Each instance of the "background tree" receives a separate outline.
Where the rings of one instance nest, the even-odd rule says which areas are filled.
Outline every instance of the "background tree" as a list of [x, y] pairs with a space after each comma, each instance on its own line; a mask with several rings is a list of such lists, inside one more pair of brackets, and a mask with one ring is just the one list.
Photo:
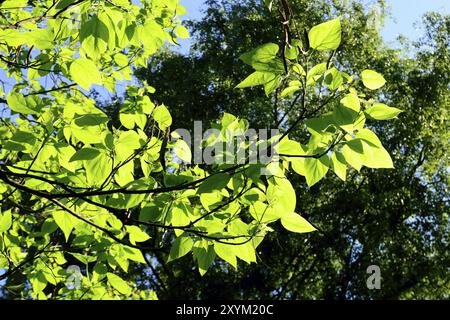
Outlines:
[[[309, 189], [302, 178], [293, 180], [297, 195], [297, 210], [317, 225], [323, 232], [308, 235], [307, 239], [281, 232], [271, 235], [258, 252], [262, 264], [240, 265], [237, 274], [218, 262], [203, 279], [185, 276], [189, 266], [188, 259], [175, 262], [172, 268], [157, 267], [166, 289], [158, 292], [161, 298], [266, 298], [289, 299], [322, 298], [340, 299], [353, 298], [447, 298], [449, 293], [448, 260], [449, 228], [447, 186], [447, 149], [448, 133], [445, 124], [449, 102], [449, 17], [434, 13], [424, 16], [425, 37], [402, 51], [391, 49], [384, 44], [379, 33], [385, 12], [382, 0], [372, 7], [364, 7], [361, 2], [320, 1], [291, 1], [299, 33], [332, 16], [341, 15], [348, 18], [343, 25], [344, 41], [335, 55], [340, 64], [357, 69], [372, 68], [384, 73], [389, 84], [378, 94], [382, 102], [405, 110], [396, 121], [369, 123], [393, 153], [396, 171], [363, 169], [359, 172], [353, 171], [344, 189], [336, 177], [329, 176], [319, 184]], [[253, 126], [279, 126], [285, 129], [295, 118], [299, 100], [285, 101], [272, 94], [272, 102], [264, 98], [262, 88], [238, 91], [232, 89], [250, 70], [237, 60], [240, 54], [272, 39], [274, 34], [281, 40], [282, 25], [257, 1], [211, 1], [207, 1], [202, 20], [188, 23], [195, 39], [191, 53], [184, 55], [169, 51], [153, 58], [148, 68], [139, 71], [139, 76], [161, 88], [156, 97], [172, 106], [175, 113], [184, 115], [176, 121], [176, 126], [185, 127], [193, 120], [215, 120], [223, 111], [249, 118]], [[380, 266], [382, 274], [382, 290], [367, 290], [367, 267], [373, 264]], [[306, 129], [300, 127], [294, 134], [300, 138]]]

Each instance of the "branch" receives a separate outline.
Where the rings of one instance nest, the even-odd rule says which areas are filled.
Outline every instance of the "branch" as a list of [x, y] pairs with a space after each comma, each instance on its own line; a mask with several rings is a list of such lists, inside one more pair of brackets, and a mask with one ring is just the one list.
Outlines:
[[[111, 190], [97, 190], [82, 192], [76, 192], [65, 190], [69, 193], [64, 193], [54, 194], [42, 191], [38, 191], [40, 196], [52, 199], [56, 199], [76, 197], [86, 197], [93, 196], [110, 195], [119, 193], [124, 194], [155, 194], [190, 189], [203, 182], [215, 175], [222, 173], [226, 173], [234, 171], [244, 166], [242, 163], [216, 172], [206, 177], [189, 182], [170, 187], [157, 188], [144, 190], [132, 190], [124, 188], [120, 188]], [[0, 171], [0, 179], [1, 179], [11, 185], [11, 181], [7, 177], [8, 174], [14, 175], [20, 177], [24, 177], [33, 178], [53, 184], [61, 185], [61, 183], [37, 176], [32, 175]]]
[[7, 271], [7, 272], [0, 276], [0, 281], [5, 279], [11, 275], [12, 274], [16, 272], [21, 268], [27, 264], [34, 261], [34, 260], [38, 258], [39, 255], [45, 251], [45, 250], [51, 243], [49, 242], [44, 248], [38, 251], [31, 257], [23, 261], [15, 267], [14, 268]]
[[1, 25], [0, 28], [6, 29], [10, 28], [12, 29], [16, 29], [20, 27], [23, 24], [27, 22], [35, 22], [39, 23], [44, 20], [53, 19], [55, 19], [59, 17], [59, 16], [70, 8], [79, 4], [87, 0], [79, 0], [72, 3], [61, 9], [54, 14], [49, 16], [46, 15], [50, 10], [53, 6], [53, 5], [49, 8], [46, 11], [43, 16], [39, 16], [31, 17], [21, 20], [18, 21], [12, 25]]
[[24, 97], [30, 96], [33, 95], [46, 94], [52, 92], [69, 88], [73, 87], [77, 85], [76, 83], [71, 83], [73, 84], [68, 84], [60, 87], [56, 87], [51, 89], [39, 91], [38, 92], [34, 92], [24, 95]]
[[294, 158], [316, 158], [316, 159], [320, 158], [325, 155], [330, 151], [337, 145], [342, 141], [346, 134], [347, 133], [343, 133], [339, 138], [335, 139], [327, 149], [323, 152], [319, 154], [311, 155], [297, 155], [283, 154], [279, 154], [279, 156]]
[[107, 229], [97, 225], [85, 218], [66, 206], [55, 199], [49, 194], [45, 192], [37, 190], [34, 190], [16, 182], [9, 179], [5, 176], [3, 172], [0, 172], [0, 179], [9, 184], [20, 190], [46, 199], [53, 203], [62, 209], [78, 219], [99, 230], [104, 232], [106, 234], [112, 239], [119, 243], [135, 248], [139, 249], [143, 249], [152, 251], [163, 250], [160, 248], [149, 247], [134, 245], [123, 240], [114, 235], [111, 231]]
[[276, 127], [279, 127], [286, 117], [292, 110], [295, 106], [298, 100], [301, 96], [301, 93], [298, 93], [292, 102], [289, 108], [288, 109], [284, 114], [281, 119], [277, 122]]
[[[145, 249], [150, 250], [148, 247], [136, 246], [130, 244], [118, 238], [108, 230], [97, 225], [82, 217], [56, 200], [51, 193], [38, 190], [34, 190], [21, 184], [9, 179], [4, 172], [0, 171], [0, 179], [17, 189], [46, 199], [50, 201], [77, 218], [102, 231], [115, 240], [120, 243], [140, 249], [146, 248]], [[189, 224], [184, 226], [175, 226], [153, 223], [149, 223], [134, 219], [129, 219], [129, 221], [137, 225], [142, 225], [154, 227], [171, 230], [183, 230], [207, 239], [219, 241], [224, 240], [228, 240], [245, 237], [251, 237], [249, 236], [214, 237], [205, 235], [202, 231], [193, 229], [191, 229], [195, 223], [220, 210], [237, 199], [250, 189], [242, 190], [239, 194], [200, 217]], [[98, 207], [105, 209], [113, 213], [120, 213], [119, 209], [108, 206], [85, 197], [82, 197], [74, 191], [72, 196]], [[236, 245], [248, 242], [238, 243]], [[19, 176], [23, 174], [15, 174]], [[48, 180], [44, 178], [41, 180]], [[225, 242], [225, 243], [229, 244], [231, 243]]]
[[237, 195], [233, 197], [228, 201], [218, 206], [206, 214], [202, 216], [191, 222], [188, 226], [191, 227], [195, 225], [196, 223], [209, 216], [218, 211], [229, 204], [230, 204], [240, 197], [252, 188], [249, 188], [245, 189], [245, 184], [244, 182], [244, 186], [242, 189]]

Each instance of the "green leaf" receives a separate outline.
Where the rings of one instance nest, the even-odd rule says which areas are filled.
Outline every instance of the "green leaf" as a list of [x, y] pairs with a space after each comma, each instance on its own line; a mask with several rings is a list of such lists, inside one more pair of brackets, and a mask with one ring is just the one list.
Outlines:
[[338, 18], [325, 22], [313, 27], [309, 32], [309, 41], [311, 48], [318, 50], [334, 50], [338, 48], [341, 42], [341, 25], [340, 20], [341, 19]]
[[281, 223], [285, 229], [286, 229], [292, 232], [300, 233], [304, 233], [311, 232], [316, 230], [316, 228], [311, 225], [308, 221], [298, 214], [293, 212], [288, 213], [284, 214], [281, 218]]
[[153, 116], [154, 120], [158, 123], [159, 129], [164, 130], [171, 126], [172, 122], [172, 117], [170, 113], [167, 108], [163, 105], [160, 105], [155, 108], [153, 112]]
[[139, 250], [139, 249], [126, 246], [126, 247], [123, 248], [124, 256], [126, 259], [131, 260], [136, 262], [145, 264], [146, 262], [146, 261], [141, 250]]
[[356, 138], [361, 139], [364, 152], [363, 161], [363, 165], [370, 168], [394, 168], [392, 160], [389, 154], [382, 145], [375, 133], [368, 129], [362, 129], [356, 134]]
[[129, 235], [130, 243], [132, 244], [136, 244], [136, 242], [144, 242], [150, 239], [150, 236], [140, 228], [137, 226], [126, 226], [126, 229]]
[[381, 142], [375, 133], [369, 129], [365, 128], [358, 131], [357, 135], [356, 133], [356, 138], [358, 138], [364, 140], [370, 144], [371, 146], [378, 147], [378, 148], [382, 147], [382, 143]]
[[67, 7], [74, 3], [74, 2], [78, 0], [60, 0], [62, 1], [58, 1], [55, 7], [55, 8], [59, 10], [60, 9], [66, 8]]
[[294, 158], [289, 161], [291, 161], [292, 169], [298, 174], [304, 176], [306, 175], [305, 170], [305, 158]]
[[215, 258], [216, 254], [214, 250], [213, 246], [209, 246], [205, 247], [195, 247], [193, 248], [193, 252], [194, 256], [198, 263], [199, 269], [199, 271], [202, 276], [206, 273], [210, 266], [213, 262]]
[[116, 146], [119, 145], [125, 147], [127, 147], [133, 150], [135, 150], [141, 147], [141, 143], [140, 140], [141, 138], [137, 132], [132, 130], [127, 130], [129, 131], [123, 131], [121, 132]]
[[184, 25], [179, 25], [175, 30], [177, 37], [182, 38], [189, 38], [190, 36], [189, 32], [186, 27], [182, 26]]
[[[305, 149], [299, 142], [285, 138], [279, 142], [275, 147], [278, 154], [291, 155], [305, 155], [307, 154]], [[294, 158], [288, 158], [290, 160]]]
[[69, 163], [69, 159], [75, 154], [75, 149], [71, 146], [67, 144], [63, 143], [62, 143], [55, 145], [57, 151], [57, 155], [59, 162], [59, 164], [61, 167], [73, 172], [80, 166], [80, 163]]
[[277, 89], [279, 85], [281, 80], [281, 76], [279, 75], [278, 74], [275, 78], [264, 84], [264, 88], [266, 96], [269, 97], [270, 93], [271, 93]]
[[39, 271], [35, 273], [30, 275], [28, 278], [32, 286], [33, 290], [34, 293], [37, 294], [42, 292], [46, 287], [48, 283], [47, 278], [46, 280], [44, 273], [41, 271]]
[[97, 260], [97, 257], [85, 255], [86, 254], [75, 253], [69, 252], [70, 256], [71, 255], [84, 264], [88, 264]]
[[39, 66], [39, 68], [33, 69], [28, 69], [28, 72], [27, 77], [29, 80], [33, 79], [37, 79], [46, 75], [54, 68], [53, 62], [49, 55], [44, 53], [40, 53], [35, 57], [33, 62], [31, 63], [34, 63]]
[[275, 58], [275, 59], [269, 62], [254, 62], [252, 66], [255, 70], [256, 71], [267, 72], [275, 74], [279, 77], [284, 71], [284, 66], [283, 61], [279, 58]]
[[230, 179], [229, 175], [225, 173], [221, 173], [217, 174], [214, 174], [210, 176], [205, 180], [201, 183], [197, 191], [197, 194], [206, 193], [211, 193], [215, 191], [216, 190], [221, 190], [226, 187]]
[[96, 113], [98, 114], [86, 114], [76, 117], [74, 121], [76, 125], [81, 127], [88, 126], [95, 126], [106, 123], [109, 119], [108, 118], [105, 114], [101, 113]]
[[274, 176], [268, 180], [269, 185], [267, 189], [266, 195], [269, 202], [272, 206], [275, 212], [280, 213], [294, 211], [296, 206], [296, 196], [295, 191], [292, 185], [287, 178], [279, 178]]
[[[185, 226], [189, 224], [191, 222], [189, 218], [193, 210], [191, 206], [186, 204], [187, 203], [181, 203], [172, 206], [170, 223], [175, 226]], [[183, 231], [181, 230], [175, 230], [176, 235], [179, 236], [181, 235]]]
[[363, 142], [364, 152], [364, 156], [363, 165], [370, 168], [385, 168], [390, 169], [394, 168], [392, 160], [388, 152], [382, 147], [380, 148], [374, 147], [364, 141]]
[[24, 95], [14, 92], [10, 92], [7, 97], [7, 101], [8, 105], [12, 111], [19, 113], [26, 114], [39, 114], [41, 107], [39, 104], [40, 102], [37, 97], [30, 96], [26, 97]]
[[116, 275], [112, 273], [107, 273], [107, 279], [109, 284], [114, 288], [120, 292], [121, 294], [128, 295], [131, 293], [132, 289], [123, 279]]
[[178, 140], [177, 140], [173, 148], [173, 150], [177, 157], [183, 161], [187, 163], [191, 163], [192, 157], [191, 151], [188, 145], [184, 140], [180, 139]]
[[53, 42], [54, 36], [53, 32], [50, 31], [52, 30], [40, 28], [30, 32], [28, 35], [29, 35], [29, 40], [28, 42], [30, 46], [34, 46], [40, 50], [44, 50], [52, 48], [54, 48], [54, 46]]
[[347, 162], [346, 162], [344, 157], [341, 153], [336, 151], [335, 153], [334, 151], [331, 157], [331, 166], [333, 170], [336, 174], [341, 180], [346, 181]]
[[[92, 126], [80, 127], [76, 125], [74, 121], [68, 126], [64, 129], [69, 129], [68, 136], [66, 136], [67, 141], [70, 141], [70, 136], [84, 143], [85, 145], [102, 143], [104, 141], [104, 137], [101, 136], [104, 131], [100, 126]], [[65, 130], [64, 132], [65, 136], [66, 134]]]
[[102, 82], [100, 73], [97, 67], [93, 61], [85, 58], [79, 58], [71, 63], [70, 68], [70, 73], [72, 80], [76, 82], [81, 87], [86, 90], [88, 90], [92, 84], [101, 84]]
[[123, 67], [127, 66], [130, 62], [129, 58], [125, 55], [119, 52], [120, 53], [116, 53], [113, 58], [115, 62], [116, 62], [118, 66]]
[[[249, 264], [256, 261], [256, 257], [255, 250], [256, 246], [253, 241], [249, 241], [241, 244], [246, 237], [242, 237], [242, 238], [234, 240], [235, 245], [229, 247], [234, 253], [237, 257]], [[246, 236], [250, 235], [249, 226], [240, 219], [236, 219], [228, 226], [228, 230], [232, 235], [241, 236]]]
[[176, 238], [173, 243], [169, 254], [168, 262], [175, 260], [184, 256], [189, 253], [192, 249], [193, 245], [192, 239], [190, 237], [182, 235]]
[[237, 269], [237, 260], [236, 256], [233, 251], [232, 245], [216, 242], [214, 245], [214, 250], [219, 257], [230, 264], [231, 265], [236, 269]]
[[300, 52], [300, 48], [303, 46], [301, 41], [297, 39], [292, 39], [291, 46], [286, 46], [285, 55], [286, 58], [290, 60], [295, 60], [298, 56]]
[[69, 159], [69, 163], [70, 162], [85, 160], [90, 160], [94, 159], [100, 155], [100, 151], [97, 149], [87, 147], [79, 150]]
[[11, 210], [6, 210], [2, 215], [0, 212], [0, 233], [2, 232], [6, 232], [11, 227], [12, 223], [12, 217]]
[[360, 109], [360, 101], [356, 94], [347, 94], [344, 98], [340, 100], [340, 103], [333, 112], [332, 117], [334, 123], [346, 131], [352, 133], [359, 122], [360, 119], [358, 117]]
[[143, 27], [141, 28], [138, 27], [138, 33], [139, 39], [143, 44], [146, 51], [152, 54], [158, 50], [164, 43], [165, 37], [165, 33], [161, 25], [155, 21], [150, 20], [152, 19], [147, 19], [147, 20]]
[[307, 76], [307, 80], [306, 85], [309, 86], [313, 84], [320, 79], [325, 72], [327, 67], [327, 63], [325, 62], [318, 64], [311, 68], [308, 73]]
[[245, 63], [253, 66], [254, 63], [258, 62], [260, 63], [264, 63], [269, 62], [275, 59], [277, 54], [279, 50], [279, 46], [276, 44], [272, 43], [269, 43], [262, 45], [249, 52], [242, 54], [239, 58]]
[[134, 112], [129, 113], [121, 112], [119, 115], [119, 119], [123, 126], [128, 129], [134, 129], [136, 125], [137, 124], [139, 128], [144, 129], [147, 121], [147, 119], [146, 115], [142, 113]]
[[359, 139], [355, 139], [348, 142], [344, 145], [342, 149], [342, 153], [347, 163], [349, 164], [358, 171], [360, 171], [364, 161], [364, 151], [362, 143], [363, 142]]
[[211, 192], [205, 191], [205, 193], [201, 193], [200, 196], [200, 201], [203, 207], [208, 211], [212, 209], [214, 205], [219, 204], [222, 200], [223, 196], [217, 191]]
[[281, 92], [280, 97], [283, 98], [289, 96], [290, 96], [294, 93], [300, 90], [300, 87], [298, 86], [290, 86], [286, 88]]
[[276, 76], [276, 75], [270, 72], [259, 71], [255, 71], [255, 72], [249, 75], [249, 76], [236, 86], [236, 88], [243, 88], [256, 86], [265, 84], [273, 80]]
[[382, 103], [378, 103], [376, 104], [375, 104], [371, 107], [366, 109], [365, 112], [370, 118], [378, 120], [387, 120], [395, 118], [399, 114], [404, 111], [393, 107], [390, 107]]
[[105, 278], [108, 270], [105, 264], [101, 263], [102, 262], [97, 262], [94, 267], [93, 270], [92, 282], [95, 283]]
[[325, 155], [318, 159], [314, 158], [306, 158], [304, 161], [304, 166], [306, 181], [309, 187], [313, 186], [315, 184], [319, 181], [325, 176], [328, 171], [329, 167], [329, 159], [327, 155]]
[[250, 215], [259, 223], [270, 223], [275, 221], [279, 219], [281, 212], [284, 212], [286, 207], [287, 206], [283, 205], [283, 210], [278, 210], [278, 205], [274, 205], [270, 206], [262, 202], [258, 201], [251, 201], [250, 205], [249, 210]]
[[[256, 262], [256, 259], [255, 248], [252, 242], [253, 241], [249, 241], [244, 244], [236, 245], [234, 245], [233, 249], [236, 256], [240, 259], [244, 261], [249, 264], [253, 262]], [[239, 242], [242, 242], [242, 239], [240, 239]]]
[[123, 161], [133, 154], [133, 152], [141, 147], [141, 140], [139, 135], [136, 131], [130, 130], [128, 131], [122, 131], [117, 142], [115, 146], [116, 155], [119, 160]]
[[25, 145], [12, 141], [6, 141], [4, 145], [3, 146], [5, 150], [16, 151], [24, 151], [27, 149]]
[[74, 227], [76, 220], [77, 219], [70, 214], [65, 211], [56, 211], [52, 214], [55, 221], [58, 226], [63, 232], [67, 241]]
[[11, 140], [19, 143], [23, 143], [32, 145], [36, 142], [36, 138], [35, 135], [29, 132], [17, 130], [11, 138]]
[[336, 90], [341, 86], [343, 82], [343, 78], [340, 71], [333, 67], [333, 68], [328, 71], [325, 77], [324, 81], [327, 86], [330, 90]]
[[46, 234], [50, 234], [54, 232], [58, 229], [58, 225], [52, 220], [49, 218], [50, 219], [46, 219], [42, 225], [41, 230], [41, 232]]
[[[92, 159], [90, 159], [83, 161], [83, 165], [86, 170], [86, 176], [88, 184], [92, 186], [95, 185], [101, 185], [107, 178], [110, 174], [113, 169], [112, 166], [112, 160], [106, 153], [101, 152]], [[77, 157], [76, 153], [73, 157]]]
[[359, 112], [361, 108], [360, 101], [360, 100], [357, 95], [353, 93], [350, 93], [348, 94], [340, 100], [340, 103], [347, 108], [348, 108], [356, 112]]
[[132, 182], [135, 178], [134, 177], [134, 163], [131, 161], [119, 168], [119, 169], [115, 175], [114, 176], [115, 181], [121, 186], [123, 186], [127, 185]]
[[304, 69], [300, 64], [296, 63], [292, 68], [294, 72], [298, 74], [299, 75], [304, 76], [306, 73]]
[[106, 52], [108, 42], [109, 38], [109, 31], [107, 25], [96, 15], [94, 15], [85, 23], [81, 25], [79, 36], [82, 47], [86, 52], [92, 59], [97, 60], [100, 55]]
[[332, 114], [332, 118], [335, 124], [346, 131], [350, 133], [352, 133], [354, 129], [354, 123], [357, 118], [358, 114], [358, 113], [353, 110], [341, 105], [338, 105], [335, 109]]
[[306, 125], [309, 132], [314, 135], [320, 136], [324, 134], [331, 126], [331, 125], [335, 123], [334, 115], [326, 114], [316, 118], [311, 118], [306, 120]]
[[363, 83], [368, 89], [375, 90], [380, 88], [383, 87], [386, 82], [386, 81], [382, 75], [372, 70], [363, 70], [361, 74], [362, 79]]

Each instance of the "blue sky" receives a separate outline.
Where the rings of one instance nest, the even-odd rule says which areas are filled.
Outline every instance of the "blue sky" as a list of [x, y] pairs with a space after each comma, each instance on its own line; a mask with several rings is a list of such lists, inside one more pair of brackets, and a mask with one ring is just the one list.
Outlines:
[[[415, 22], [420, 22], [420, 19], [423, 14], [429, 11], [436, 11], [447, 14], [450, 14], [450, 0], [388, 0], [387, 2], [390, 6], [393, 19], [388, 19], [383, 30], [383, 38], [390, 43], [395, 40], [398, 35], [402, 34], [413, 40], [421, 36], [422, 31], [414, 26]], [[199, 1], [191, 1], [195, 3]]]
[[[438, 11], [442, 13], [450, 14], [450, 0], [386, 0], [387, 4], [391, 8], [392, 18], [387, 17], [385, 26], [382, 31], [382, 34], [385, 40], [390, 44], [395, 46], [397, 36], [401, 34], [413, 40], [421, 36], [421, 29], [414, 26], [414, 22], [420, 22], [420, 18], [425, 12], [432, 11]], [[186, 7], [188, 14], [185, 18], [196, 19], [201, 17], [200, 9], [202, 6], [203, 0], [181, 0], [181, 4]], [[184, 47], [190, 42], [183, 42]], [[365, 3], [372, 2], [368, 0], [364, 0]]]

